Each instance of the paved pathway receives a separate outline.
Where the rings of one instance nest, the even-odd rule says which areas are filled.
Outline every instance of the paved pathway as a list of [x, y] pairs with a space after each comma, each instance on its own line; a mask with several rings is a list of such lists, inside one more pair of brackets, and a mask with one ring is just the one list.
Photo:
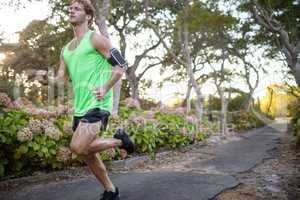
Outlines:
[[[240, 139], [216, 146], [214, 154], [212, 158], [207, 160], [194, 160], [185, 167], [192, 169], [185, 172], [181, 172], [161, 170], [157, 170], [146, 172], [140, 172], [118, 173], [112, 175], [113, 182], [120, 188], [121, 194], [121, 200], [201, 200], [212, 199], [221, 192], [227, 189], [237, 186], [239, 183], [235, 176], [238, 173], [245, 172], [261, 162], [265, 159], [270, 157], [268, 151], [277, 146], [281, 136], [286, 132], [286, 124], [282, 123], [276, 123], [276, 124], [253, 130], [247, 133]], [[8, 193], [0, 192], [0, 199], [5, 200], [11, 199], [20, 200], [94, 200], [99, 199], [99, 195], [103, 190], [93, 175], [81, 178], [49, 183], [26, 187], [20, 190]]]

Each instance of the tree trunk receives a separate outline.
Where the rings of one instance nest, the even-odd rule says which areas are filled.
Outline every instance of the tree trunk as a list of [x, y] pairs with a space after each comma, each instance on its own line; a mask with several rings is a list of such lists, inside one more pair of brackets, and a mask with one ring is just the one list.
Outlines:
[[292, 70], [292, 74], [294, 75], [296, 83], [299, 89], [300, 87], [300, 61], [297, 57], [297, 61], [294, 67], [295, 70]]
[[267, 108], [267, 113], [270, 114], [273, 100], [273, 96], [274, 92], [272, 88], [268, 89], [270, 90], [270, 99], [269, 104]]
[[190, 96], [192, 87], [190, 83], [189, 81], [188, 86], [185, 100], [186, 104], [186, 112], [188, 115], [191, 111], [191, 103]]
[[138, 80], [134, 78], [129, 78], [131, 79], [128, 79], [130, 87], [131, 98], [136, 99], [134, 100], [138, 100], [139, 98], [139, 92], [138, 90], [139, 82]]
[[[102, 34], [108, 38], [109, 38], [106, 22], [107, 16], [108, 18], [108, 13], [110, 5], [110, 0], [104, 0], [102, 6], [102, 8], [99, 7], [98, 2], [97, 0], [92, 0], [91, 2], [93, 5], [95, 9], [95, 22], [99, 30]], [[103, 14], [100, 14], [100, 10], [101, 8], [101, 13]]]
[[251, 106], [253, 102], [253, 98], [252, 100], [254, 91], [253, 89], [251, 90], [250, 91], [248, 95], [247, 100], [245, 107], [246, 110], [249, 111], [250, 111]]
[[123, 28], [120, 32], [119, 30], [120, 40], [120, 49], [121, 53], [125, 58], [126, 56], [126, 46], [127, 48], [126, 40], [125, 36], [123, 32]]
[[221, 104], [221, 114], [220, 125], [221, 133], [224, 135], [228, 134], [227, 133], [227, 117], [228, 99], [226, 99], [224, 91], [224, 89], [223, 87], [220, 91], [220, 92], [219, 96], [220, 94]]
[[130, 93], [130, 97], [137, 100], [139, 99], [139, 94], [138, 90], [139, 82], [135, 74], [133, 67], [129, 67], [126, 72], [126, 78], [128, 82], [129, 86]]
[[196, 100], [195, 104], [197, 116], [198, 116], [200, 122], [202, 120], [203, 112], [203, 106], [202, 99], [203, 101], [202, 94], [200, 88], [197, 83], [193, 73], [192, 62], [190, 55], [190, 50], [188, 46], [188, 31], [186, 22], [184, 20], [183, 24], [183, 28], [184, 44], [184, 51], [186, 58], [186, 60], [187, 74], [192, 85], [196, 93]]
[[137, 83], [133, 85], [132, 90], [132, 98], [136, 100], [140, 99], [139, 98], [138, 83]]

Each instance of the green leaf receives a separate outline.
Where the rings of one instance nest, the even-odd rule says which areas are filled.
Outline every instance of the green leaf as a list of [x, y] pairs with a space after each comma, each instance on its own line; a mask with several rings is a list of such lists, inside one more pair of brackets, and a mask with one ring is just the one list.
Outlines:
[[41, 152], [43, 152], [45, 155], [48, 154], [48, 149], [46, 147], [42, 147]]
[[2, 143], [6, 143], [7, 140], [5, 136], [1, 134], [0, 135], [0, 142]]
[[21, 145], [19, 148], [21, 154], [26, 154], [28, 151], [28, 146], [26, 145]]
[[50, 149], [49, 152], [51, 155], [55, 155], [56, 153], [57, 152], [53, 149]]
[[33, 143], [34, 142], [30, 141], [27, 143], [28, 147], [33, 147]]
[[37, 143], [33, 142], [33, 149], [34, 151], [38, 151], [40, 148], [40, 147]]

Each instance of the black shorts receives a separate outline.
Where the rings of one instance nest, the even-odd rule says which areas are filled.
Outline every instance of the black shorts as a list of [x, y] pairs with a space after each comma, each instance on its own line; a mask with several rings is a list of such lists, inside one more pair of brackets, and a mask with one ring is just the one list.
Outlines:
[[87, 123], [101, 122], [101, 131], [107, 130], [106, 129], [108, 123], [108, 119], [110, 115], [110, 114], [108, 111], [102, 110], [98, 108], [94, 108], [90, 110], [83, 116], [81, 117], [74, 116], [73, 119], [73, 126], [72, 128], [74, 132], [78, 126], [80, 121], [89, 122]]

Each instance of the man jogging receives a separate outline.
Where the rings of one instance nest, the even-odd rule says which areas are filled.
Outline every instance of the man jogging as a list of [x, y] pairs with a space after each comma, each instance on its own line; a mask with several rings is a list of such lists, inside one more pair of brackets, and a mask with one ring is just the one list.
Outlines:
[[127, 134], [119, 129], [113, 138], [100, 138], [97, 133], [106, 129], [108, 118], [112, 110], [113, 100], [112, 87], [122, 76], [127, 67], [127, 63], [121, 55], [118, 50], [112, 47], [109, 39], [102, 35], [89, 30], [89, 26], [92, 22], [94, 15], [94, 9], [89, 0], [73, 0], [70, 5], [69, 10], [69, 21], [73, 27], [74, 37], [62, 50], [60, 58], [60, 66], [57, 75], [53, 80], [62, 81], [67, 67], [71, 79], [74, 93], [74, 110], [73, 129], [74, 133], [70, 145], [71, 151], [75, 153], [81, 157], [105, 189], [100, 200], [115, 200], [119, 199], [119, 193], [118, 188], [114, 186], [109, 177], [105, 166], [101, 160], [96, 156], [96, 153], [111, 148], [119, 147], [125, 150], [129, 153], [133, 152], [134, 146]]

